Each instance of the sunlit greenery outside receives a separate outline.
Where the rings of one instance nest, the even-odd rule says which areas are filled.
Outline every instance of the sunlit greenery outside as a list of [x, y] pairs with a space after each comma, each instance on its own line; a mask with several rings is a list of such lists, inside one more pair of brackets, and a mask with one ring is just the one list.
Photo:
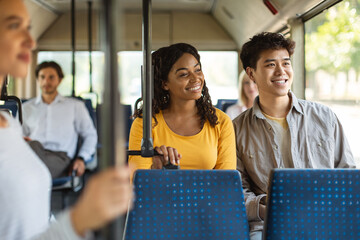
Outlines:
[[360, 0], [345, 0], [305, 23], [305, 48], [306, 76], [306, 88], [305, 95], [307, 99], [320, 102], [332, 108], [342, 123], [354, 155], [360, 168], [360, 148], [357, 146], [360, 141], [360, 102]]

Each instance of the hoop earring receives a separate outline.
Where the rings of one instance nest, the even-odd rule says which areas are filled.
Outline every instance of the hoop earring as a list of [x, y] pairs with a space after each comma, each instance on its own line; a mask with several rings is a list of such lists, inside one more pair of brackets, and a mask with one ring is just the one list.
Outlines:
[[165, 105], [166, 104], [168, 103], [170, 98], [169, 93], [165, 93], [167, 94], [163, 97], [163, 101]]

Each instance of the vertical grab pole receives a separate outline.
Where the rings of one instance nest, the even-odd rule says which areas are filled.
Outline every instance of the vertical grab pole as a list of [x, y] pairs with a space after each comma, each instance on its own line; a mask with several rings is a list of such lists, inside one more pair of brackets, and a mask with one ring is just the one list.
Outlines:
[[154, 154], [153, 141], [151, 133], [152, 113], [152, 102], [153, 88], [152, 73], [151, 50], [152, 29], [151, 8], [151, 0], [143, 0], [143, 7], [142, 38], [143, 57], [142, 80], [143, 114], [143, 138], [141, 144], [141, 157], [152, 157]]
[[[101, 140], [102, 146], [100, 159], [101, 160], [99, 164], [101, 169], [105, 169], [112, 166], [125, 164], [125, 142], [124, 135], [125, 130], [124, 117], [120, 117], [120, 114], [124, 111], [120, 104], [120, 97], [118, 76], [117, 47], [118, 39], [116, 39], [118, 30], [116, 26], [121, 26], [117, 17], [120, 13], [118, 7], [117, 0], [102, 0], [103, 6], [101, 20], [101, 24], [102, 48], [105, 54], [105, 62], [104, 66], [105, 75], [103, 99], [103, 103], [101, 111]], [[112, 240], [122, 239], [124, 228], [124, 223], [125, 217], [121, 216], [102, 229], [101, 234], [101, 239]]]
[[92, 68], [92, 1], [88, 1], [88, 37], [89, 49], [88, 48], [89, 55], [89, 83], [90, 87], [89, 88], [89, 92], [93, 92], [93, 85]]
[[71, 36], [72, 54], [72, 96], [75, 96], [75, 50], [76, 46], [75, 45], [75, 0], [71, 0]]

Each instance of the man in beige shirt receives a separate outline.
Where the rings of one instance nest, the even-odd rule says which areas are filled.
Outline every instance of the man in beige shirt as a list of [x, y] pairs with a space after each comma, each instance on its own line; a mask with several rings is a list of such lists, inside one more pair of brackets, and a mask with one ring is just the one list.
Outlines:
[[237, 157], [237, 168], [241, 173], [247, 212], [250, 228], [250, 236], [252, 240], [261, 239], [265, 213], [269, 174], [272, 168], [355, 168], [355, 163], [341, 124], [334, 113], [327, 107], [319, 104], [299, 99], [290, 91], [293, 78], [293, 71], [290, 58], [294, 51], [295, 42], [276, 33], [261, 33], [256, 35], [243, 45], [240, 57], [248, 77], [258, 85], [259, 95], [255, 100], [253, 107], [249, 109], [233, 120], [236, 135]]

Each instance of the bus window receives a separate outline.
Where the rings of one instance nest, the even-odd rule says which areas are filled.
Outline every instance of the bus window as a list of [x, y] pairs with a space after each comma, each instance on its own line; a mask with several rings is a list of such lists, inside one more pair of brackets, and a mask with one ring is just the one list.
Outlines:
[[[37, 62], [40, 63], [44, 61], [54, 61], [60, 64], [63, 70], [65, 76], [62, 83], [59, 87], [59, 91], [62, 95], [66, 96], [70, 96], [72, 93], [72, 74], [71, 65], [72, 53], [69, 51], [40, 51], [37, 58]], [[76, 75], [75, 92], [76, 96], [80, 96], [83, 93], [89, 92], [90, 85], [89, 74], [89, 53], [85, 51], [79, 51], [75, 53], [76, 69]], [[92, 71], [93, 87], [93, 91], [97, 93], [99, 97], [100, 104], [102, 95], [104, 79], [103, 73], [104, 63], [104, 53], [99, 51], [93, 51], [92, 54]]]
[[123, 51], [118, 53], [119, 72], [121, 81], [120, 85], [121, 101], [123, 104], [127, 104], [133, 107], [136, 100], [141, 97], [141, 67], [143, 63], [143, 55], [141, 51]]
[[[237, 83], [238, 75], [238, 53], [235, 51], [199, 51], [204, 74], [213, 104], [216, 104], [218, 99], [237, 99], [238, 97]], [[137, 98], [141, 97], [141, 71], [140, 71], [143, 59], [142, 58], [142, 52], [138, 51], [123, 51], [118, 53], [119, 59], [119, 63], [120, 75], [122, 80], [121, 87], [122, 102], [125, 104], [134, 104]]]
[[202, 65], [205, 78], [213, 104], [216, 104], [218, 99], [238, 99], [238, 61], [239, 57], [237, 52], [233, 51], [200, 51]]
[[[238, 95], [237, 85], [238, 73], [238, 53], [235, 51], [200, 51], [202, 65], [207, 85], [209, 89], [213, 104], [216, 104], [218, 99], [237, 99]], [[121, 81], [120, 89], [121, 95], [121, 103], [133, 105], [137, 99], [141, 96], [141, 67], [143, 60], [142, 51], [122, 51], [118, 53], [119, 73]], [[43, 61], [55, 61], [59, 63], [63, 69], [65, 76], [62, 83], [59, 88], [59, 92], [66, 96], [71, 95], [72, 87], [71, 64], [71, 52], [67, 51], [39, 51], [37, 59], [39, 63]], [[75, 53], [76, 63], [76, 77], [75, 92], [77, 96], [89, 91], [89, 75], [88, 52], [80, 51]], [[98, 95], [101, 98], [103, 90], [103, 80], [104, 54], [98, 51], [92, 52], [93, 70], [93, 89]], [[101, 99], [99, 101], [101, 103]]]
[[345, 0], [305, 23], [305, 44], [306, 86], [305, 93], [306, 99], [318, 102], [328, 106], [335, 112], [342, 123], [356, 162], [358, 169], [360, 166], [360, 148], [357, 146], [360, 141], [360, 126], [359, 128], [360, 117], [360, 36], [358, 32], [360, 28], [360, 0]]

